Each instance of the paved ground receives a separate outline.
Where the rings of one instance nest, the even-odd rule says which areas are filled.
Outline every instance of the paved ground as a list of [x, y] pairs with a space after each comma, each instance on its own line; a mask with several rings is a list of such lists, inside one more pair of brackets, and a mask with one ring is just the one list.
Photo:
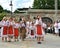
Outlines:
[[7, 42], [2, 42], [1, 40], [1, 36], [0, 39], [0, 48], [60, 48], [60, 37], [53, 35], [47, 34], [45, 37], [45, 41], [42, 42], [42, 44], [37, 44], [36, 39], [32, 40], [30, 39], [26, 39], [25, 41], [13, 42], [9, 42], [11, 43]]

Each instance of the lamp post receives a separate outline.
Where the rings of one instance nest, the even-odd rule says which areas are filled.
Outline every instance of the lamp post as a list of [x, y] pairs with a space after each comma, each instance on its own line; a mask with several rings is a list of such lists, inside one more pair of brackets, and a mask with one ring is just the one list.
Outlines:
[[57, 20], [56, 16], [57, 17], [58, 10], [57, 12], [58, 8], [58, 4], [57, 0], [55, 0], [55, 20]]
[[11, 15], [12, 17], [12, 13], [13, 7], [12, 0], [10, 1], [11, 11]]

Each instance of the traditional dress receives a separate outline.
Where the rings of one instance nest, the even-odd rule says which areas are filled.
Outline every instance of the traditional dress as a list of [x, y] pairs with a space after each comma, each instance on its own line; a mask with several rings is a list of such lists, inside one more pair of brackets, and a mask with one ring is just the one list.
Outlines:
[[26, 29], [27, 31], [26, 33], [27, 37], [30, 31], [29, 26], [30, 28], [30, 22], [28, 20], [26, 23]]
[[59, 21], [58, 26], [59, 36], [60, 38], [60, 23]]
[[25, 25], [24, 21], [22, 21], [20, 30], [21, 34], [22, 41], [23, 40], [26, 38], [26, 23]]
[[15, 24], [11, 21], [9, 21], [8, 24], [8, 35], [13, 36], [14, 35], [13, 30], [13, 24]]
[[7, 35], [8, 31], [8, 26], [6, 21], [4, 22], [3, 31], [3, 35]]
[[37, 19], [35, 24], [36, 28], [36, 35], [37, 37], [41, 37], [42, 35], [42, 22], [40, 18], [39, 20]]
[[31, 25], [30, 28], [30, 36], [31, 38], [35, 38], [35, 30], [36, 30], [34, 25]]
[[19, 28], [20, 24], [19, 23], [15, 23], [14, 26], [14, 36], [17, 36], [18, 38], [19, 34]]
[[1, 32], [2, 37], [7, 37], [8, 26], [6, 21], [1, 21], [1, 27], [2, 25]]
[[3, 35], [3, 21], [0, 22], [1, 32], [1, 36], [0, 34], [1, 38]]
[[45, 36], [45, 32], [46, 24], [44, 23], [42, 23], [42, 36], [44, 37]]
[[58, 28], [58, 23], [54, 23], [54, 25], [55, 33], [59, 33]]

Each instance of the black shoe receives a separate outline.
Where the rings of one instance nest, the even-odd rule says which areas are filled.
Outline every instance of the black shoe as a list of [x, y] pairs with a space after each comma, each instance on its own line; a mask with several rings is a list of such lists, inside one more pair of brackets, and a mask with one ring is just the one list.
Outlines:
[[41, 44], [41, 42], [38, 42], [38, 44]]
[[10, 42], [12, 41], [7, 41]]

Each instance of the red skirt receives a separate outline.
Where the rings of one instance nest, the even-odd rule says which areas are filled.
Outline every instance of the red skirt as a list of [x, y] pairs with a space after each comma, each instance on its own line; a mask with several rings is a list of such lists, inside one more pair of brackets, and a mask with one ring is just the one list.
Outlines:
[[13, 28], [14, 27], [10, 26], [8, 28], [8, 34], [12, 35], [13, 33]]
[[7, 35], [7, 31], [8, 27], [6, 26], [4, 26], [3, 29], [3, 35]]
[[33, 36], [34, 35], [34, 31], [32, 29], [31, 31], [31, 35]]
[[14, 36], [18, 36], [19, 35], [19, 31], [18, 28], [14, 28]]
[[41, 25], [37, 25], [37, 35], [42, 35], [42, 29]]

